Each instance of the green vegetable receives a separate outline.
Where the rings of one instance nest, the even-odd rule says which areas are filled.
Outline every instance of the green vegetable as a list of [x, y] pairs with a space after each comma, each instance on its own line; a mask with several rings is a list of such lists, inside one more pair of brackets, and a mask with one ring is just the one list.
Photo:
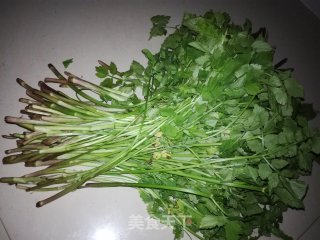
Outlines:
[[[127, 72], [120, 72], [112, 61], [109, 65], [99, 60], [100, 66], [96, 67], [96, 76], [101, 79], [100, 87], [66, 72], [66, 77], [61, 74], [49, 63], [50, 68], [56, 76], [39, 83], [40, 90], [33, 88], [18, 78], [18, 83], [27, 90], [27, 94], [31, 99], [21, 99], [27, 106], [24, 111], [28, 118], [6, 117], [7, 122], [19, 125], [28, 131], [21, 133], [14, 133], [4, 137], [17, 140], [17, 148], [8, 150], [2, 163], [9, 164], [24, 162], [27, 167], [44, 167], [21, 177], [2, 177], [0, 182], [12, 184], [27, 191], [44, 191], [59, 190], [56, 194], [36, 204], [40, 207], [80, 188], [93, 187], [131, 187], [138, 188], [151, 216], [160, 220], [172, 215], [175, 238], [180, 239], [186, 231], [201, 239], [256, 239], [261, 236], [273, 234], [284, 239], [291, 239], [279, 229], [283, 212], [289, 208], [303, 208], [303, 200], [307, 188], [306, 184], [297, 178], [302, 175], [310, 174], [313, 160], [320, 152], [320, 131], [309, 128], [308, 121], [315, 115], [311, 105], [303, 102], [303, 88], [293, 77], [291, 71], [272, 65], [274, 50], [267, 42], [264, 29], [252, 34], [251, 23], [247, 20], [243, 26], [234, 25], [227, 14], [208, 11], [202, 17], [185, 13], [181, 25], [176, 27], [165, 39], [159, 52], [155, 54], [146, 49], [141, 50], [148, 60], [146, 68], [134, 60]], [[154, 16], [152, 20], [153, 25], [149, 37], [166, 35], [169, 16]], [[57, 83], [70, 88], [77, 94], [75, 98], [49, 87], [46, 83]], [[143, 100], [136, 95], [136, 89], [142, 89]], [[258, 232], [258, 237], [250, 237], [254, 229]]]

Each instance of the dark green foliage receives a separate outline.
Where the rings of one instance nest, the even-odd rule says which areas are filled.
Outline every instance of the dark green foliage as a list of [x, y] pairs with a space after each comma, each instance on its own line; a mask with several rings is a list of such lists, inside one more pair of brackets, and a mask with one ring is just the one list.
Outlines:
[[[160, 97], [165, 92], [170, 91], [172, 99], [183, 99], [199, 96], [198, 101], [206, 108], [198, 114], [202, 117], [197, 118], [198, 111], [196, 107], [192, 110], [193, 117], [180, 120], [173, 125], [165, 125], [161, 130], [167, 138], [173, 140], [172, 145], [190, 141], [213, 143], [213, 146], [193, 148], [194, 154], [200, 156], [205, 150], [217, 159], [238, 156], [258, 156], [258, 159], [247, 159], [244, 163], [237, 160], [233, 163], [241, 166], [234, 168], [221, 164], [222, 170], [211, 170], [209, 165], [201, 174], [213, 174], [211, 178], [224, 181], [238, 181], [263, 188], [263, 192], [249, 192], [239, 188], [230, 189], [224, 186], [213, 185], [211, 190], [208, 184], [201, 184], [227, 213], [221, 216], [221, 210], [215, 204], [211, 207], [204, 205], [199, 206], [200, 200], [191, 201], [189, 204], [202, 214], [201, 222], [188, 226], [195, 232], [200, 228], [205, 239], [242, 239], [251, 234], [253, 229], [258, 229], [261, 235], [275, 234], [284, 238], [284, 234], [278, 229], [284, 207], [278, 208], [279, 204], [294, 208], [303, 208], [302, 200], [306, 191], [306, 184], [295, 179], [301, 174], [310, 173], [314, 156], [310, 151], [319, 155], [319, 137], [308, 130], [307, 122], [304, 117], [308, 119], [314, 116], [303, 101], [303, 88], [293, 77], [290, 71], [273, 68], [273, 49], [262, 35], [252, 35], [249, 21], [242, 27], [230, 23], [230, 18], [225, 14], [209, 12], [202, 16], [185, 14], [182, 25], [165, 39], [160, 51], [152, 57], [153, 61], [146, 67], [153, 69], [151, 74], [145, 73], [154, 76], [153, 85], [157, 91], [153, 94]], [[161, 109], [160, 114], [167, 117], [174, 116], [173, 108]], [[171, 198], [180, 199], [171, 192]], [[213, 147], [215, 143], [221, 143], [219, 147]], [[308, 148], [303, 146], [310, 143]], [[228, 171], [228, 178], [224, 175]]]

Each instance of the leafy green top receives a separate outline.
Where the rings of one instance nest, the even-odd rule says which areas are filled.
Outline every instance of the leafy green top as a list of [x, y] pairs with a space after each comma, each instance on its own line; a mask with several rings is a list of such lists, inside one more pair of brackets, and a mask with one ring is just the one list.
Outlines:
[[[274, 48], [267, 43], [265, 31], [252, 32], [251, 23], [247, 20], [242, 27], [231, 23], [230, 18], [226, 13], [215, 13], [210, 11], [201, 16], [185, 13], [181, 26], [176, 27], [174, 32], [166, 37], [158, 53], [154, 54], [144, 48], [143, 53], [149, 61], [146, 67], [133, 60], [129, 71], [120, 73], [113, 63], [97, 67], [97, 76], [104, 79], [100, 86], [119, 89], [132, 94], [128, 104], [136, 104], [141, 102], [134, 93], [137, 88], [141, 88], [147, 101], [139, 111], [146, 111], [146, 116], [151, 119], [156, 115], [169, 120], [161, 128], [162, 138], [155, 137], [156, 145], [167, 150], [154, 155], [145, 167], [151, 170], [159, 168], [161, 161], [167, 161], [168, 167], [161, 172], [151, 172], [142, 176], [140, 182], [175, 187], [181, 191], [156, 190], [152, 193], [141, 190], [141, 196], [148, 205], [149, 213], [160, 220], [165, 212], [176, 217], [174, 234], [177, 240], [181, 237], [183, 231], [180, 216], [191, 216], [192, 222], [186, 228], [189, 232], [202, 235], [204, 239], [247, 239], [256, 228], [259, 236], [273, 234], [290, 240], [279, 228], [283, 213], [289, 207], [303, 209], [303, 199], [307, 188], [304, 182], [298, 180], [299, 175], [310, 174], [314, 157], [320, 153], [319, 131], [308, 128], [308, 121], [314, 114], [312, 106], [303, 102], [303, 88], [293, 77], [291, 71], [273, 65]], [[150, 32], [150, 38], [167, 34], [166, 26], [170, 17], [160, 15], [152, 18], [153, 27]], [[113, 104], [122, 104], [114, 99], [106, 99]], [[185, 163], [190, 167], [179, 170]], [[193, 195], [183, 189], [192, 190]]]

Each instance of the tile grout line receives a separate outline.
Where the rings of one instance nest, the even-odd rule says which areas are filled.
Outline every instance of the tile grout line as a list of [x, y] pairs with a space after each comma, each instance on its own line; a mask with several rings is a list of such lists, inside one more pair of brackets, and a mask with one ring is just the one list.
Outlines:
[[2, 219], [1, 220], [1, 216], [0, 219], [1, 225], [2, 225], [9, 240], [12, 240], [6, 228]]
[[320, 216], [316, 217], [314, 221], [299, 235], [296, 240], [302, 240], [302, 238], [308, 231], [320, 218]]

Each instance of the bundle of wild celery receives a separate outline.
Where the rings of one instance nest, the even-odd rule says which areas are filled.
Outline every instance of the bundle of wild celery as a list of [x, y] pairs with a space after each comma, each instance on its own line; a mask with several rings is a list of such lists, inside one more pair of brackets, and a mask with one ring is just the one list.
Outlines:
[[[273, 234], [290, 240], [279, 228], [283, 212], [289, 208], [303, 208], [302, 200], [306, 191], [306, 185], [297, 178], [311, 172], [313, 158], [320, 153], [320, 141], [319, 132], [309, 128], [308, 121], [314, 114], [310, 105], [303, 103], [303, 89], [292, 76], [290, 69], [280, 69], [281, 64], [273, 65], [273, 48], [266, 42], [265, 29], [252, 34], [250, 21], [241, 26], [231, 23], [228, 14], [208, 12], [203, 17], [185, 13], [181, 26], [175, 27], [175, 31], [165, 39], [159, 52], [154, 54], [147, 50], [142, 50], [148, 60], [147, 68], [133, 60], [130, 70], [120, 73], [114, 63], [108, 65], [100, 61], [100, 66], [96, 68], [97, 76], [103, 80], [99, 86], [67, 73], [63, 76], [53, 66], [48, 65], [57, 78], [48, 78], [39, 83], [40, 90], [34, 89], [18, 78], [18, 83], [26, 89], [26, 93], [31, 99], [19, 99], [28, 105], [24, 111], [28, 118], [6, 117], [6, 121], [26, 128], [27, 132], [11, 134], [5, 137], [17, 139], [17, 148], [8, 150], [3, 162], [7, 164], [24, 162], [29, 167], [46, 166], [22, 177], [3, 177], [0, 182], [14, 184], [28, 191], [41, 191], [60, 190], [54, 195], [37, 203], [38, 208], [74, 190], [85, 187], [115, 187], [122, 186], [139, 188], [142, 198], [148, 205], [148, 211], [154, 217], [161, 220], [164, 215], [172, 215], [176, 240], [180, 238], [185, 230], [200, 239], [256, 239], [260, 236]], [[156, 16], [151, 19], [153, 24], [149, 37], [167, 34], [166, 27], [170, 17]], [[74, 91], [77, 97], [72, 97], [50, 87], [45, 83], [57, 83]], [[135, 93], [137, 88], [142, 88], [144, 99], [139, 99]], [[258, 231], [257, 236], [251, 236], [254, 229]]]

